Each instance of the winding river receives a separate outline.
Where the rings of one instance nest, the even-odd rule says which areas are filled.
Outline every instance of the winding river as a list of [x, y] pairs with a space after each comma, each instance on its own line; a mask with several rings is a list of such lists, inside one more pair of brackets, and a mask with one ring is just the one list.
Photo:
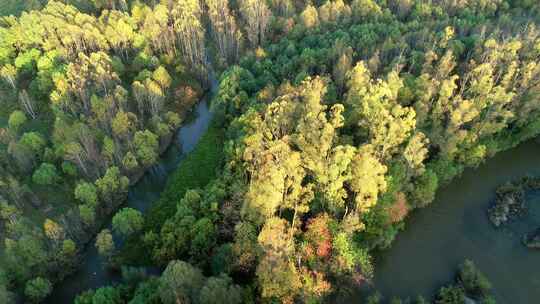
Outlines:
[[[152, 202], [157, 201], [166, 184], [167, 176], [175, 170], [186, 155], [194, 149], [199, 140], [208, 128], [213, 114], [209, 109], [208, 101], [217, 88], [217, 81], [211, 77], [211, 91], [198, 104], [195, 109], [196, 117], [188, 122], [179, 129], [173, 143], [161, 157], [159, 163], [153, 167], [134, 185], [130, 187], [126, 204], [122, 207], [128, 207], [136, 209], [144, 213], [150, 206]], [[82, 263], [75, 273], [56, 285], [51, 296], [44, 302], [48, 304], [56, 304], [73, 303], [75, 297], [83, 291], [100, 287], [120, 281], [120, 273], [107, 271], [103, 266], [103, 262], [94, 245], [95, 238], [86, 247], [82, 257]], [[110, 219], [106, 227], [111, 228]]]
[[540, 192], [529, 193], [526, 199], [530, 208], [529, 213], [523, 221], [516, 222], [503, 229], [495, 229], [488, 220], [486, 214], [487, 207], [495, 200], [495, 189], [498, 185], [525, 175], [540, 175], [540, 142], [532, 140], [511, 150], [498, 154], [476, 169], [469, 169], [447, 186], [438, 191], [435, 201], [428, 207], [414, 212], [406, 221], [406, 229], [400, 232], [391, 247], [378, 255], [376, 261], [374, 287], [388, 298], [394, 296], [415, 298], [419, 293], [429, 298], [442, 286], [452, 282], [458, 266], [465, 258], [473, 260], [481, 271], [486, 275], [493, 285], [495, 299], [498, 304], [519, 304], [536, 303], [540, 297], [540, 252], [525, 248], [521, 242], [521, 235], [540, 227]]

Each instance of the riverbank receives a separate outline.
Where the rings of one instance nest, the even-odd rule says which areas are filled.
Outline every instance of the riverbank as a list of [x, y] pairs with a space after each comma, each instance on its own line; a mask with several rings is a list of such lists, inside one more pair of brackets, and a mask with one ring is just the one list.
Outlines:
[[[195, 108], [196, 118], [188, 121], [176, 132], [176, 144], [171, 145], [162, 156], [159, 163], [151, 168], [139, 181], [136, 185], [130, 188], [125, 206], [136, 209], [144, 213], [149, 208], [153, 202], [157, 201], [167, 182], [167, 177], [175, 171], [179, 164], [183, 162], [194, 149], [201, 138], [206, 132], [210, 124], [212, 115], [208, 108], [207, 100], [203, 99]], [[77, 294], [85, 290], [113, 283], [120, 279], [120, 274], [106, 270], [103, 266], [103, 262], [91, 240], [83, 251], [82, 263], [75, 273], [59, 283], [45, 303], [71, 303]], [[110, 227], [110, 217], [101, 227]]]
[[222, 163], [223, 155], [222, 151], [224, 135], [221, 127], [214, 122], [200, 140], [193, 151], [187, 155], [181, 164], [168, 179], [164, 190], [161, 194], [159, 200], [152, 204], [145, 216], [145, 226], [142, 233], [127, 240], [119, 255], [120, 260], [127, 265], [147, 266], [151, 265], [151, 256], [148, 255], [148, 250], [145, 248], [141, 238], [146, 231], [158, 231], [167, 218], [176, 212], [176, 207], [178, 202], [184, 195], [187, 190], [191, 189], [202, 188], [217, 176], [217, 171]]

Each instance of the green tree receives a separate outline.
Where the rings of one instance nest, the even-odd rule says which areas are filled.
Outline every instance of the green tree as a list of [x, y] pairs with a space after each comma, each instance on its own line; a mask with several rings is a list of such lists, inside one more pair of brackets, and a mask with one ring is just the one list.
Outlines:
[[79, 208], [79, 214], [83, 223], [87, 225], [88, 226], [92, 226], [95, 222], [95, 218], [96, 214], [95, 209], [93, 206], [89, 205], [80, 205]]
[[46, 163], [42, 163], [40, 167], [36, 170], [32, 176], [32, 181], [37, 184], [40, 185], [51, 185], [57, 183], [59, 179], [59, 176], [56, 167], [52, 164]]
[[37, 303], [41, 302], [43, 300], [51, 293], [52, 289], [52, 285], [50, 281], [40, 277], [31, 280], [27, 282], [24, 292], [26, 297], [31, 301]]
[[233, 282], [231, 278], [225, 275], [222, 275], [218, 277], [210, 277], [206, 282], [200, 291], [200, 295], [198, 303], [203, 304], [238, 304], [242, 303], [242, 295], [241, 288], [238, 286], [233, 284]]
[[98, 198], [97, 189], [93, 184], [86, 182], [81, 182], [76, 185], [74, 195], [75, 193], [75, 198], [83, 203], [93, 207], [97, 206], [98, 202]]
[[130, 208], [123, 208], [113, 216], [112, 223], [113, 230], [123, 236], [128, 236], [132, 234], [141, 230], [143, 225], [144, 220], [142, 214], [137, 210]]
[[109, 167], [104, 176], [96, 180], [95, 184], [99, 194], [105, 201], [111, 203], [115, 197], [122, 196], [126, 193], [129, 185], [129, 181], [127, 177], [121, 175], [118, 167]]
[[487, 296], [492, 288], [491, 284], [485, 276], [479, 271], [474, 263], [470, 260], [465, 260], [460, 266], [458, 278], [467, 293], [483, 298]]
[[21, 111], [16, 111], [12, 112], [9, 117], [8, 124], [10, 128], [16, 132], [20, 129], [20, 127], [26, 123], [27, 119], [25, 114]]
[[156, 161], [158, 156], [158, 151], [159, 145], [158, 138], [155, 134], [148, 130], [143, 131], [139, 131], [135, 133], [134, 142], [136, 149], [136, 155], [138, 160], [142, 165], [147, 166], [153, 165]]
[[93, 295], [92, 300], [92, 304], [117, 304], [122, 303], [122, 296], [120, 291], [119, 288], [111, 287], [112, 286], [108, 286], [106, 287], [102, 287], [97, 289]]
[[181, 261], [171, 261], [161, 276], [160, 281], [159, 293], [161, 299], [164, 304], [187, 303], [196, 303], [198, 300], [200, 291], [204, 284], [205, 279], [200, 270], [185, 262]]
[[413, 202], [416, 206], [423, 207], [429, 204], [434, 200], [436, 191], [438, 187], [438, 177], [433, 171], [428, 169], [420, 176], [416, 179], [414, 189], [412, 193]]
[[450, 286], [446, 287], [442, 287], [438, 293], [437, 298], [435, 302], [437, 304], [458, 304], [465, 303], [465, 294], [462, 288], [461, 287], [453, 286]]

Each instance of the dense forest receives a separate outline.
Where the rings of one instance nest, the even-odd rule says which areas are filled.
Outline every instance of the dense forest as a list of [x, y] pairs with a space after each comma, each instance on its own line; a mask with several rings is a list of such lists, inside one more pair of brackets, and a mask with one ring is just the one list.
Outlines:
[[[74, 301], [79, 304], [124, 303], [312, 303], [347, 301], [361, 286], [369, 285], [376, 269], [372, 260], [373, 251], [389, 247], [410, 211], [429, 205], [438, 190], [468, 167], [479, 166], [486, 158], [540, 134], [540, 5], [533, 0], [330, 0], [326, 1], [256, 0], [166, 0], [158, 1], [94, 0], [90, 1], [38, 1], [23, 12], [9, 5], [0, 21], [0, 234], [4, 240], [0, 246], [0, 298], [11, 300], [18, 294], [35, 303], [44, 300], [57, 283], [75, 270], [85, 247], [93, 240], [108, 267], [123, 271], [124, 283], [85, 292]], [[122, 206], [129, 188], [157, 161], [204, 92], [209, 89], [213, 70], [219, 75], [218, 89], [211, 103], [215, 120], [198, 150], [218, 149], [219, 157], [193, 157], [185, 160], [202, 163], [190, 167], [198, 176], [173, 173], [160, 200], [145, 214]], [[463, 289], [442, 288], [435, 303], [463, 303]], [[141, 267], [153, 265], [165, 270], [159, 277], [145, 275]], [[186, 188], [192, 178], [203, 178], [194, 188]], [[101, 230], [105, 221], [112, 217], [112, 230]], [[126, 240], [122, 247], [114, 245], [117, 238]]]

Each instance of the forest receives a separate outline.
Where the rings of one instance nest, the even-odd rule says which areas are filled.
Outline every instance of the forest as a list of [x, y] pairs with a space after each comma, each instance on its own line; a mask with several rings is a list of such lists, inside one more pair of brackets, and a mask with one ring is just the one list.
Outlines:
[[[439, 189], [470, 167], [540, 134], [540, 5], [534, 0], [160, 0], [144, 1], [112, 0], [8, 1], [0, 5], [0, 116], [0, 298], [9, 302], [40, 303], [83, 262], [85, 247], [95, 246], [104, 260], [103, 267], [122, 273], [123, 282], [84, 292], [73, 301], [78, 304], [277, 303], [347, 303], [364, 286], [369, 286], [377, 269], [372, 254], [391, 246], [409, 212], [430, 205]], [[200, 143], [169, 178], [164, 192], [146, 214], [123, 206], [129, 192], [174, 141], [176, 130], [192, 118], [194, 107], [211, 88], [214, 73], [218, 79], [217, 90], [210, 102], [214, 118]], [[465, 294], [481, 303], [493, 303], [486, 290], [489, 284], [470, 262], [463, 263], [458, 279], [461, 284], [443, 287], [434, 298], [410, 303], [464, 303]], [[163, 270], [160, 276], [147, 275], [144, 269], [150, 266]], [[371, 296], [365, 303], [379, 303], [381, 297]], [[103, 229], [110, 218], [113, 229]]]

